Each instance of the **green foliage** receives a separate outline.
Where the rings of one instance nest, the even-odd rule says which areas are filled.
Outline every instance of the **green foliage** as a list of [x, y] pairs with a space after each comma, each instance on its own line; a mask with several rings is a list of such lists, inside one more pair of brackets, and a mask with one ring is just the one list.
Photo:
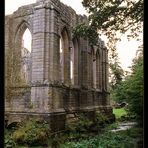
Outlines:
[[97, 37], [102, 34], [106, 35], [108, 38], [108, 45], [109, 49], [114, 50], [116, 46], [115, 45], [118, 40], [120, 40], [119, 33], [124, 33], [128, 31], [129, 30], [128, 36], [126, 37], [131, 38], [137, 38], [139, 41], [138, 37], [140, 33], [141, 33], [143, 29], [142, 30], [143, 23], [142, 25], [143, 19], [143, 0], [134, 1], [132, 0], [83, 0], [82, 3], [89, 15], [88, 16], [89, 20], [88, 20], [87, 24], [80, 24], [75, 28], [74, 29], [74, 36], [80, 36], [85, 38], [87, 37], [89, 41], [90, 45], [96, 45], [97, 43]]
[[13, 139], [17, 142], [15, 143], [21, 144], [25, 144], [34, 146], [39, 145], [47, 145], [48, 143], [48, 139], [50, 135], [49, 136], [50, 131], [48, 123], [42, 120], [38, 120], [32, 119], [34, 120], [29, 120], [24, 122], [13, 134]]
[[11, 133], [6, 130], [8, 129], [5, 129], [4, 143], [5, 148], [13, 148], [11, 147], [16, 148], [16, 144], [12, 137], [12, 134]]
[[[134, 1], [132, 0], [127, 0], [129, 1], [124, 0], [120, 1], [122, 0], [106, 0], [83, 0], [82, 5], [87, 9], [89, 14], [90, 14], [89, 18], [91, 22], [91, 25], [96, 26], [102, 28], [106, 30], [109, 28], [111, 29], [118, 30], [126, 31], [129, 27], [133, 27], [132, 25], [135, 23], [142, 22], [143, 20], [143, 0]], [[133, 20], [133, 22], [130, 21]]]
[[109, 131], [115, 129], [117, 129], [119, 126], [119, 122], [115, 122], [111, 124], [109, 124], [109, 125], [105, 127], [105, 131]]
[[89, 128], [93, 123], [93, 121], [89, 119], [89, 118], [82, 114], [82, 115], [79, 116], [79, 121], [77, 126], [77, 130], [80, 131], [85, 131], [89, 130]]
[[[65, 133], [60, 133], [52, 135], [49, 134], [50, 129], [49, 129], [48, 125], [45, 121], [39, 120], [31, 120], [27, 121], [22, 124], [21, 124], [19, 128], [15, 128], [15, 130], [11, 131], [11, 133], [6, 131], [7, 135], [5, 139], [5, 147], [8, 148], [12, 147], [15, 148], [19, 147], [21, 148], [25, 148], [30, 147], [39, 148], [45, 146], [50, 147], [52, 143], [52, 147], [69, 148], [121, 148], [128, 148], [135, 147], [136, 142], [137, 143], [139, 144], [139, 148], [142, 148], [142, 143], [143, 143], [142, 139], [143, 131], [140, 127], [136, 127], [125, 131], [111, 132], [110, 130], [118, 127], [118, 124], [116, 123], [107, 126], [95, 136], [96, 135], [89, 135], [89, 131], [84, 132], [84, 130], [80, 130], [80, 128], [89, 129], [93, 122], [88, 120], [88, 118], [82, 114], [81, 114], [79, 118], [79, 119], [83, 120], [76, 125], [82, 127], [76, 127], [77, 130], [74, 134], [74, 130], [69, 133], [69, 135], [66, 131]], [[106, 121], [107, 117], [100, 113], [96, 114], [97, 120], [95, 121]], [[46, 133], [47, 134], [42, 134], [42, 132]], [[141, 139], [138, 142], [137, 139]], [[87, 122], [88, 121], [88, 124], [83, 122]], [[17, 141], [16, 139], [17, 136]], [[7, 139], [9, 138], [10, 140]]]
[[95, 119], [95, 124], [101, 127], [102, 125], [104, 127], [109, 121], [108, 117], [104, 114], [99, 112], [96, 112]]
[[77, 118], [72, 122], [67, 122], [66, 124], [66, 128], [64, 133], [60, 133], [56, 134], [57, 133], [51, 133], [48, 123], [44, 122], [46, 121], [34, 119], [25, 121], [24, 122], [19, 124], [17, 128], [16, 127], [12, 130], [10, 131], [11, 135], [9, 138], [7, 133], [7, 137], [5, 141], [5, 145], [9, 146], [11, 144], [16, 144], [13, 146], [14, 148], [18, 146], [18, 147], [27, 146], [31, 147], [44, 146], [55, 146], [60, 147], [58, 146], [66, 141], [76, 141], [82, 139], [86, 139], [91, 135], [93, 134], [94, 130], [91, 129], [95, 127], [95, 132], [96, 132], [105, 125], [108, 118], [104, 115], [100, 113], [96, 113], [96, 116], [93, 118], [88, 117], [87, 114], [83, 113], [77, 115]]
[[74, 37], [83, 37], [84, 39], [88, 39], [89, 43], [89, 44], [93, 46], [94, 44], [95, 46], [98, 40], [98, 33], [96, 32], [96, 28], [95, 28], [91, 26], [86, 25], [88, 24], [83, 23], [81, 24], [79, 24], [73, 29], [73, 33]]
[[112, 54], [108, 57], [110, 58], [109, 69], [109, 73], [110, 71], [109, 75], [110, 79], [111, 91], [116, 88], [119, 83], [120, 85], [120, 83], [122, 80], [124, 76], [124, 72], [120, 65], [119, 59], [118, 57], [118, 53], [117, 55], [116, 51], [112, 52]]
[[131, 68], [132, 72], [131, 74], [125, 77], [125, 80], [120, 83], [113, 92], [112, 98], [113, 96], [114, 100], [123, 100], [127, 101], [129, 105], [128, 104], [129, 112], [132, 112], [130, 113], [135, 114], [137, 117], [138, 121], [142, 121], [143, 115], [143, 110], [144, 86], [143, 69], [143, 57], [142, 52], [133, 60], [133, 64]]
[[[135, 140], [143, 135], [142, 130], [141, 128], [133, 128], [123, 131], [114, 132], [108, 131], [109, 128], [106, 129], [104, 133], [102, 133], [94, 137], [91, 137], [85, 140], [81, 140], [77, 142], [66, 142], [66, 143], [61, 145], [61, 148], [93, 148], [128, 148], [135, 147], [136, 143], [138, 142]], [[142, 148], [142, 146], [140, 147]]]
[[83, 114], [79, 114], [78, 118], [73, 122], [69, 122], [71, 123], [67, 122], [66, 125], [66, 129], [67, 131], [75, 133], [76, 132], [84, 132], [88, 131], [91, 126], [93, 123], [93, 121], [92, 121], [86, 116], [82, 113]]
[[89, 119], [86, 115], [82, 114], [79, 115], [77, 120], [73, 122], [68, 123], [68, 121], [66, 125], [66, 130], [70, 132], [88, 132], [90, 130], [91, 132], [91, 128], [95, 126], [98, 126], [99, 128], [104, 126], [107, 122], [108, 124], [108, 118], [105, 114], [98, 112], [96, 112], [95, 115], [94, 119]]
[[95, 133], [98, 133], [100, 131], [109, 123], [108, 118], [106, 115], [99, 112], [97, 112], [94, 117], [94, 118], [91, 119], [86, 116], [86, 115], [82, 113], [83, 114], [79, 114], [78, 118], [75, 121], [71, 122], [71, 121], [66, 123], [66, 133], [65, 137], [66, 141], [76, 141], [81, 139], [85, 139], [89, 137], [91, 135]]

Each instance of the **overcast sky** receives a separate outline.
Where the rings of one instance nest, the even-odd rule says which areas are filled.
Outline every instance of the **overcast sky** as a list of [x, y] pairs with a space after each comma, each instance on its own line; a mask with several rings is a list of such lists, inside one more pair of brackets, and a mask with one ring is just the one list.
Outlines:
[[[5, 0], [5, 14], [10, 14], [14, 12], [14, 11], [18, 9], [18, 7], [29, 4], [34, 3], [37, 1], [35, 0]], [[86, 14], [85, 8], [83, 7], [81, 3], [83, 1], [81, 0], [76, 0], [72, 2], [72, 0], [59, 0], [64, 3], [65, 3], [65, 4], [70, 6], [79, 14]]]
[[[136, 40], [131, 40], [130, 43], [124, 35], [123, 35], [120, 42], [117, 45], [117, 51], [118, 51], [121, 64], [121, 65], [124, 70], [128, 70], [128, 66], [131, 66], [132, 60], [135, 56], [136, 55], [136, 51], [140, 43], [135, 41]], [[37, 1], [35, 0], [5, 0], [5, 14], [11, 14], [18, 9], [18, 7], [29, 4], [34, 3]], [[59, 0], [64, 3], [70, 6], [79, 14], [86, 14], [86, 12], [81, 3], [83, 1], [81, 0], [73, 0], [75, 1], [69, 0]], [[26, 41], [25, 44], [30, 42], [28, 41]], [[30, 39], [30, 37], [27, 37], [27, 39]], [[29, 45], [25, 45], [27, 46]], [[26, 47], [28, 48], [30, 47]]]

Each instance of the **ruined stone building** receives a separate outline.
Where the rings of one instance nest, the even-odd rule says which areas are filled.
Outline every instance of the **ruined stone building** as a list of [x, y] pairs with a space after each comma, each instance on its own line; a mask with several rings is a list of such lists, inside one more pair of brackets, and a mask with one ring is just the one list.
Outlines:
[[[18, 122], [32, 116], [41, 117], [45, 117], [46, 120], [53, 121], [59, 123], [58, 125], [54, 125], [57, 130], [63, 127], [67, 118], [75, 113], [84, 112], [93, 113], [97, 111], [102, 111], [108, 114], [112, 115], [112, 110], [109, 99], [108, 82], [108, 57], [107, 53], [108, 51], [101, 39], [98, 39], [98, 45], [93, 48], [93, 49], [89, 46], [88, 41], [81, 38], [73, 38], [72, 30], [78, 23], [87, 22], [87, 16], [77, 15], [75, 11], [70, 7], [65, 5], [58, 0], [37, 0], [36, 3], [20, 7], [19, 9], [12, 14], [5, 17], [5, 52], [10, 51], [12, 58], [12, 63], [15, 63], [16, 59], [22, 59], [21, 55], [22, 43], [22, 37], [27, 27], [30, 31], [32, 36], [32, 49], [30, 54], [29, 63], [30, 70], [28, 80], [23, 83], [16, 83], [14, 78], [12, 76], [11, 83], [13, 84], [11, 88], [12, 95], [10, 99], [5, 99], [5, 119], [9, 123], [18, 121]], [[13, 76], [21, 77], [22, 64], [16, 63], [12, 70]], [[21, 60], [18, 60], [21, 63]]]

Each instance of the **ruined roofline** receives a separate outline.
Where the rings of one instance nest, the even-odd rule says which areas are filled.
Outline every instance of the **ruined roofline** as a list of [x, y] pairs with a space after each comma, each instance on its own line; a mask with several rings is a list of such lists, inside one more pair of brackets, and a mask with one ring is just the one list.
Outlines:
[[[75, 14], [80, 15], [82, 14], [75, 13], [77, 12], [70, 6], [64, 3], [59, 0], [36, 0], [36, 3], [46, 3], [50, 2], [55, 3], [53, 4], [59, 3], [72, 10]], [[85, 16], [87, 15], [82, 15]]]
[[30, 14], [33, 13], [34, 9], [46, 8], [53, 9], [57, 10], [57, 11], [62, 13], [64, 11], [60, 11], [63, 9], [67, 11], [65, 12], [69, 12], [74, 15], [75, 15], [80, 18], [84, 18], [82, 19], [87, 20], [87, 16], [83, 14], [84, 15], [78, 14], [77, 14], [75, 10], [71, 7], [63, 3], [59, 0], [37, 0], [36, 3], [29, 4], [18, 7], [19, 8], [12, 13], [13, 14], [5, 15], [6, 16], [14, 16], [14, 17], [18, 15], [18, 14], [22, 12], [26, 12], [26, 14]]

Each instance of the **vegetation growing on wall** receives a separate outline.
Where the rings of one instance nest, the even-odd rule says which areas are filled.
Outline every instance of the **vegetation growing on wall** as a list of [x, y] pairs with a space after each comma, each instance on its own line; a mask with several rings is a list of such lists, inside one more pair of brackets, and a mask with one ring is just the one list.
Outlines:
[[[14, 48], [8, 48], [5, 52], [5, 97], [7, 101], [10, 101], [13, 97], [14, 96], [21, 95], [26, 92], [27, 92], [29, 88], [30, 89], [29, 85], [26, 84], [25, 80], [21, 78], [21, 72], [20, 74], [21, 64], [21, 54], [20, 56], [19, 51], [15, 51]], [[17, 88], [20, 88], [16, 90], [15, 88], [19, 87]]]

